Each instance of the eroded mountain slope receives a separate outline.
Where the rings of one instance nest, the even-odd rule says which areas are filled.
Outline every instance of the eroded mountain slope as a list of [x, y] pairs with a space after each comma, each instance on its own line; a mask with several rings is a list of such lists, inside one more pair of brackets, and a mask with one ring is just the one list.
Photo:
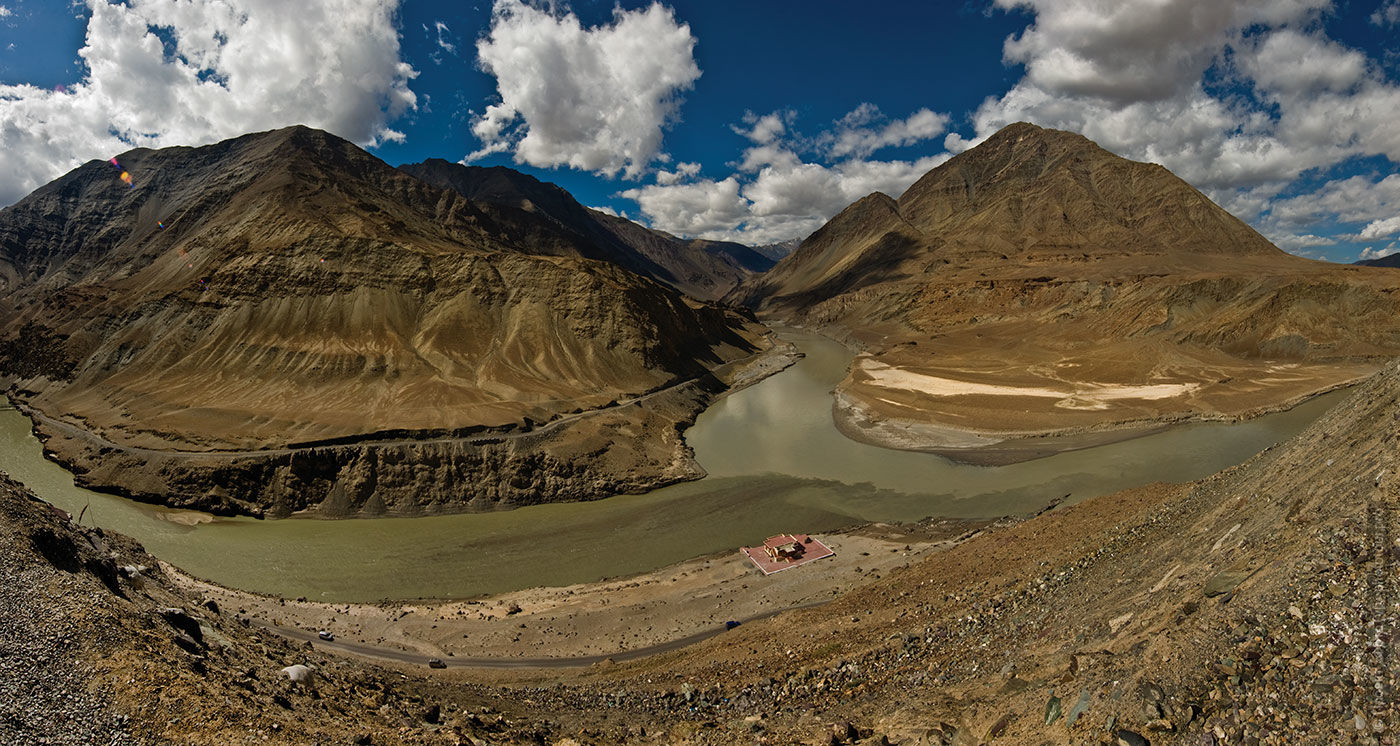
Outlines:
[[[180, 451], [257, 450], [384, 431], [520, 428], [707, 377], [718, 367], [757, 351], [759, 335], [746, 319], [581, 252], [576, 238], [528, 212], [500, 212], [399, 172], [344, 140], [295, 126], [196, 149], [135, 150], [117, 158], [134, 180], [128, 189], [112, 165], [93, 161], [0, 212], [0, 272], [7, 286], [0, 321], [5, 331], [7, 368], [25, 405], [99, 437], [88, 446]], [[668, 464], [682, 455], [672, 437], [653, 459]], [[65, 454], [83, 472], [94, 466], [76, 445]], [[238, 498], [257, 504], [267, 501], [246, 487]], [[44, 370], [21, 362], [51, 360]]]
[[838, 392], [838, 412], [849, 433], [899, 448], [953, 448], [970, 442], [967, 433], [1023, 434], [1148, 424], [1167, 418], [1236, 416], [1286, 404], [1303, 396], [1363, 377], [1400, 349], [1400, 273], [1334, 265], [1288, 255], [1162, 167], [1118, 158], [1078, 135], [1016, 123], [928, 173], [896, 200], [876, 193], [848, 207], [769, 272], [747, 282], [730, 296], [775, 317], [821, 326], [866, 348]]

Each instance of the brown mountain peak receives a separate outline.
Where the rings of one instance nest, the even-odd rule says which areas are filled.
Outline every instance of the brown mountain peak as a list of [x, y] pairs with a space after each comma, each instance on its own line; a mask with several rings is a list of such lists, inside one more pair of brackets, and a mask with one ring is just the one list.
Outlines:
[[[730, 296], [782, 319], [817, 326], [866, 345], [865, 356], [838, 387], [838, 413], [858, 436], [868, 425], [871, 441], [907, 449], [948, 442], [947, 429], [1016, 433], [1116, 426], [1126, 421], [1183, 413], [1232, 414], [1285, 402], [1354, 377], [1400, 347], [1386, 271], [1343, 268], [1290, 256], [1164, 167], [1118, 157], [1077, 134], [1017, 122], [930, 171], [907, 190], [893, 207], [878, 196], [866, 197], [837, 215], [770, 271]], [[1122, 399], [1087, 401], [1083, 395], [1129, 385]], [[1283, 377], [1262, 360], [1288, 359], [1290, 373]]]
[[[450, 440], [451, 457], [406, 451], [402, 464], [443, 464], [431, 487], [393, 492], [394, 478], [361, 480], [369, 463], [348, 455], [317, 488], [289, 484], [264, 449], [309, 441], [374, 439], [374, 432], [415, 431], [428, 439], [485, 427], [519, 428], [586, 411], [609, 410], [617, 401], [698, 379], [755, 349], [746, 319], [577, 250], [582, 242], [539, 211], [492, 208], [408, 175], [335, 135], [296, 125], [200, 147], [131, 151], [128, 186], [110, 165], [95, 160], [0, 212], [0, 338], [12, 350], [42, 347], [42, 355], [0, 355], [0, 374], [21, 376], [27, 402], [39, 410], [78, 417], [112, 442], [147, 449], [144, 455], [91, 482], [159, 501], [172, 494], [196, 496], [186, 504], [220, 512], [282, 513], [320, 506], [333, 515], [454, 509], [602, 495], [623, 482], [598, 474], [626, 462], [629, 480], [674, 481], [683, 458], [674, 425], [693, 411], [680, 397], [655, 412], [657, 427], [627, 442], [647, 451], [644, 477], [586, 418], [556, 428], [546, 443], [508, 446]], [[211, 475], [209, 462], [179, 454], [175, 471], [164, 471], [167, 454], [212, 449], [247, 451], [247, 479]], [[688, 384], [676, 397], [709, 396]], [[160, 485], [140, 481], [161, 469]]]
[[944, 238], [950, 246], [992, 250], [996, 256], [1052, 251], [1083, 256], [1245, 254], [1280, 254], [1267, 240], [1161, 165], [1133, 161], [1113, 154], [1081, 135], [1021, 122], [1006, 127], [982, 143], [935, 168], [910, 187], [899, 199], [900, 215], [922, 231]]
[[[739, 287], [729, 300], [754, 306], [765, 296], [796, 296], [785, 299], [786, 303], [804, 304], [808, 299], [825, 297], [889, 278], [888, 271], [917, 250], [917, 234], [901, 217], [898, 202], [884, 193], [873, 192], [848, 206], [805, 240], [771, 271]], [[794, 292], [784, 292], [783, 288], [792, 288]]]

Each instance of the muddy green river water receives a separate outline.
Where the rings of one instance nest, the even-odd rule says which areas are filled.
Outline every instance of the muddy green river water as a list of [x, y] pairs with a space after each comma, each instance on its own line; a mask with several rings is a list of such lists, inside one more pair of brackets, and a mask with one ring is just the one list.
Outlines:
[[1237, 463], [1302, 429], [1344, 395], [1341, 391], [1315, 398], [1293, 409], [1244, 422], [1186, 424], [1153, 435], [1008, 466], [986, 467], [956, 464], [938, 456], [882, 449], [848, 440], [832, 425], [830, 392], [852, 360], [851, 352], [828, 339], [794, 330], [785, 333], [807, 356], [789, 369], [723, 399], [702, 414], [685, 436], [710, 477], [644, 494], [584, 503], [547, 505], [489, 514], [328, 521], [224, 519], [174, 512], [75, 487], [70, 474], [44, 458], [27, 419], [12, 409], [0, 410], [0, 468], [54, 504], [76, 514], [87, 505], [84, 522], [132, 535], [155, 555], [194, 574], [236, 588], [329, 601], [467, 597], [541, 585], [558, 586], [642, 572], [706, 554], [732, 550], [778, 532], [822, 532], [871, 521], [910, 521], [929, 516], [980, 517], [1032, 513], [1066, 494], [1072, 502], [1153, 481], [1191, 481]]

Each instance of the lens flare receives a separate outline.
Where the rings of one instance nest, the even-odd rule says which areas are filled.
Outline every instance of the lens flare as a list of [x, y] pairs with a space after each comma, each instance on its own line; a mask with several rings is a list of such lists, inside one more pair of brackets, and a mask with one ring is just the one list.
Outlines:
[[120, 172], [119, 179], [123, 182], [130, 188], [134, 188], [134, 182], [129, 172], [123, 168], [116, 158], [114, 157], [109, 159], [109, 163]]

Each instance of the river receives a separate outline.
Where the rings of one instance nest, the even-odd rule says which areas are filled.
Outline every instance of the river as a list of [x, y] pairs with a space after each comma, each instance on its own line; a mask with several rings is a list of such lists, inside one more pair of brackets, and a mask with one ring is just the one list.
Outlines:
[[1342, 391], [1315, 398], [1293, 409], [1237, 423], [1194, 423], [1140, 438], [1006, 466], [988, 467], [957, 464], [935, 455], [883, 449], [846, 439], [832, 424], [830, 395], [853, 356], [830, 339], [790, 329], [782, 333], [807, 355], [791, 368], [724, 398], [704, 412], [685, 436], [710, 477], [637, 495], [624, 495], [596, 502], [543, 505], [496, 513], [408, 518], [309, 520], [222, 519], [150, 506], [74, 486], [71, 474], [45, 458], [26, 418], [14, 410], [0, 411], [0, 469], [75, 516], [86, 507], [84, 523], [126, 533], [142, 542], [151, 553], [195, 575], [235, 588], [333, 602], [426, 598], [463, 598], [536, 586], [560, 586], [643, 572], [707, 554], [732, 550], [778, 532], [823, 532], [871, 521], [910, 521], [929, 516], [982, 517], [1032, 513], [1067, 494], [1070, 502], [1156, 481], [1190, 481], [1231, 466], [1301, 430], [1344, 395]]

